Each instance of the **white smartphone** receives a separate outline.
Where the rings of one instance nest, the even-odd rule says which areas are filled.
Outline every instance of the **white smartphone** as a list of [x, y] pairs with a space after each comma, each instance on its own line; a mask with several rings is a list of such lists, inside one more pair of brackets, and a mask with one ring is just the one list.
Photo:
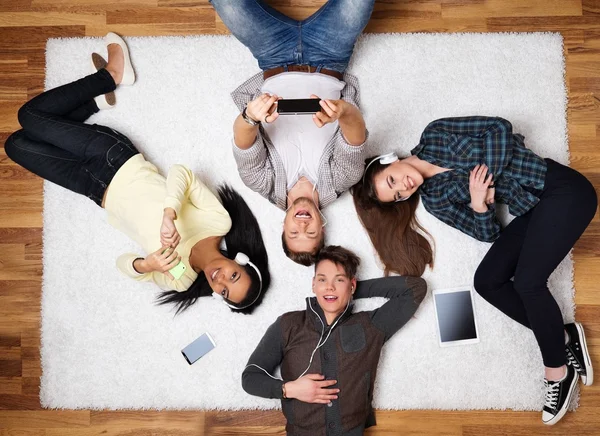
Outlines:
[[207, 331], [187, 346], [181, 351], [188, 364], [192, 364], [213, 349], [216, 345], [213, 339]]
[[471, 287], [466, 286], [458, 288], [434, 290], [433, 295], [438, 331], [439, 343], [441, 347], [478, 343], [479, 339]]

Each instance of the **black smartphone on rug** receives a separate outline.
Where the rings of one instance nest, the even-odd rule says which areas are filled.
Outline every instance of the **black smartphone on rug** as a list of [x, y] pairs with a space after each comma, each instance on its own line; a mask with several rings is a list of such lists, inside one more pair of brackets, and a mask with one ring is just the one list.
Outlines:
[[292, 115], [313, 114], [320, 111], [321, 107], [319, 103], [321, 99], [314, 99], [310, 98], [308, 99], [283, 99], [278, 101], [277, 106], [277, 112], [281, 115]]

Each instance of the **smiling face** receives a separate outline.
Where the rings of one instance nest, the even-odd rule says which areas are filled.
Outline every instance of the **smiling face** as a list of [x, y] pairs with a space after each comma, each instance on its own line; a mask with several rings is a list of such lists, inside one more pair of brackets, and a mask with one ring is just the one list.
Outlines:
[[284, 222], [284, 228], [283, 235], [288, 248], [294, 252], [307, 252], [314, 253], [321, 242], [323, 232], [322, 221], [320, 214], [316, 205], [310, 198], [302, 197], [295, 200], [291, 207], [287, 210]]
[[343, 266], [327, 259], [320, 261], [316, 267], [315, 274], [313, 281], [313, 292], [316, 296], [319, 305], [325, 313], [328, 325], [340, 314], [345, 310], [349, 302], [356, 287], [356, 278], [350, 278], [347, 276]]
[[229, 259], [222, 257], [213, 261], [206, 266], [203, 271], [212, 290], [223, 297], [230, 302], [237, 304], [243, 301], [246, 296], [251, 284], [251, 279], [244, 267]]
[[420, 172], [412, 165], [404, 160], [400, 160], [387, 165], [384, 169], [374, 176], [373, 181], [375, 192], [379, 201], [386, 203], [396, 201], [401, 198], [405, 199], [411, 196], [422, 184], [424, 180]]

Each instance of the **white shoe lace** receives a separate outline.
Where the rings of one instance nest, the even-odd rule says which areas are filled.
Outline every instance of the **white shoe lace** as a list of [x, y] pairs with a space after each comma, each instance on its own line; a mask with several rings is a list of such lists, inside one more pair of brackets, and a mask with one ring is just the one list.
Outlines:
[[567, 358], [571, 366], [579, 372], [581, 372], [582, 369], [579, 363], [569, 348], [567, 348]]
[[544, 380], [545, 388], [546, 386], [545, 401], [545, 406], [553, 410], [555, 409], [558, 401], [560, 382], [555, 382]]

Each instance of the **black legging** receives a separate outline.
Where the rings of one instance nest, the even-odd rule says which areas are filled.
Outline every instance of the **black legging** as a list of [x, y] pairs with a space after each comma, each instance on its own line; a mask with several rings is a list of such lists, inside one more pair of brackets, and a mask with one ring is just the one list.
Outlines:
[[476, 290], [483, 298], [510, 317], [533, 331], [539, 346], [545, 367], [560, 367], [566, 363], [563, 319], [560, 310], [547, 285], [548, 278], [571, 249], [587, 227], [596, 212], [597, 196], [592, 185], [581, 173], [547, 158], [548, 165], [544, 188], [538, 204], [526, 214], [516, 218], [503, 230], [486, 255], [475, 273], [474, 284]]
[[75, 192], [86, 196], [101, 206], [104, 193], [118, 169], [132, 156], [139, 153], [127, 137], [105, 126], [86, 124], [82, 122], [99, 110], [93, 98], [114, 90], [116, 86], [111, 76], [104, 68], [96, 73], [79, 80], [45, 92], [26, 103], [19, 111], [18, 117], [23, 129], [16, 132], [7, 139], [4, 152], [15, 162], [43, 178]]

